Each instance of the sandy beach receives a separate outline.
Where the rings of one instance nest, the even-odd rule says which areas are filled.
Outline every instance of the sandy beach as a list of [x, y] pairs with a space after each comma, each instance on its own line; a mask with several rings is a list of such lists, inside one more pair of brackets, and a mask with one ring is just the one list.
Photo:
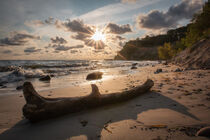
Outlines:
[[[140, 85], [145, 82], [147, 78], [152, 79], [155, 83], [151, 91], [132, 100], [123, 103], [105, 106], [93, 109], [67, 115], [57, 118], [32, 124], [22, 116], [22, 107], [26, 103], [22, 94], [9, 95], [0, 97], [0, 139], [3, 140], [15, 139], [26, 140], [44, 140], [48, 139], [53, 140], [93, 140], [97, 139], [106, 140], [163, 140], [169, 139], [204, 140], [208, 138], [195, 136], [196, 132], [202, 127], [210, 125], [210, 83], [209, 79], [210, 75], [210, 70], [188, 70], [177, 72], [174, 71], [180, 67], [173, 65], [168, 65], [158, 64], [153, 67], [149, 66], [143, 67], [138, 67], [133, 74], [118, 76], [105, 80], [93, 81], [88, 84], [77, 85], [65, 88], [50, 90], [42, 92], [40, 94], [47, 97], [71, 97], [88, 95], [91, 91], [90, 84], [95, 82], [102, 94], [107, 94], [115, 92], [118, 92], [129, 89], [135, 86]], [[154, 74], [154, 72], [161, 67], [162, 72]]]

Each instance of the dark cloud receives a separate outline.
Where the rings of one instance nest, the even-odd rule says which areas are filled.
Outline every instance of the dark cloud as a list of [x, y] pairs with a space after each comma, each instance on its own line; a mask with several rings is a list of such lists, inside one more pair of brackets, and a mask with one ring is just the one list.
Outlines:
[[88, 40], [91, 38], [91, 34], [87, 34], [81, 33], [80, 32], [75, 35], [70, 36], [74, 39], [83, 41]]
[[54, 39], [55, 38], [51, 38], [51, 42], [57, 44], [66, 44], [67, 42], [64, 38], [60, 37], [55, 36], [57, 37]]
[[68, 31], [75, 33], [75, 34], [71, 36], [74, 39], [82, 41], [86, 46], [94, 47], [96, 49], [102, 49], [106, 46], [104, 42], [102, 41], [93, 41], [91, 38], [91, 37], [94, 33], [96, 29], [96, 27], [95, 26], [91, 26], [86, 24], [84, 24], [82, 20], [69, 20], [65, 22], [62, 22], [58, 20], [55, 22], [55, 26], [58, 28], [62, 28]]
[[29, 47], [25, 49], [24, 52], [28, 54], [29, 53], [30, 54], [31, 53], [40, 52], [41, 50], [42, 49], [37, 49], [34, 47]]
[[77, 49], [84, 48], [84, 46], [82, 45], [68, 46], [67, 46], [60, 44], [54, 44], [52, 45], [50, 44], [44, 48], [47, 48], [45, 49], [50, 48], [55, 48], [53, 49], [57, 52], [62, 51], [67, 51], [73, 49]]
[[184, 19], [191, 19], [194, 13], [201, 9], [202, 7], [202, 0], [192, 0], [194, 1], [188, 0], [184, 0], [179, 3], [170, 7], [168, 10], [169, 11], [164, 12], [156, 10], [154, 10], [145, 15], [139, 15], [137, 19], [137, 24], [140, 28], [157, 29], [165, 28], [176, 27], [178, 24], [178, 22]]
[[[55, 26], [58, 28], [66, 30], [64, 31], [69, 31], [75, 33], [75, 34], [71, 36], [74, 39], [82, 41], [86, 46], [94, 47], [96, 49], [103, 49], [107, 46], [106, 45], [103, 41], [99, 40], [100, 41], [95, 41], [91, 39], [92, 36], [95, 32], [97, 27], [86, 24], [84, 24], [83, 21], [78, 19], [79, 20], [68, 20], [64, 22], [57, 20], [55, 22]], [[110, 23], [106, 26], [105, 31], [105, 32], [117, 35], [120, 34], [124, 34], [130, 32], [132, 32], [131, 28], [129, 24], [123, 25], [119, 25], [112, 23]], [[126, 39], [120, 36], [116, 36], [115, 40], [116, 39], [119, 40], [123, 40]]]
[[106, 30], [107, 29], [109, 33], [118, 34], [123, 34], [128, 32], [132, 32], [131, 28], [129, 24], [123, 25], [118, 25], [114, 23], [110, 23], [106, 26]]
[[11, 54], [13, 52], [10, 50], [5, 50], [1, 53], [7, 54]]
[[28, 34], [20, 33], [16, 33], [11, 37], [5, 37], [7, 38], [0, 39], [0, 46], [18, 46], [26, 44], [30, 39], [40, 39], [40, 37]]
[[92, 26], [85, 25], [82, 20], [71, 20], [73, 21], [69, 20], [68, 21], [63, 23], [63, 26], [69, 31], [79, 33], [90, 34], [94, 33], [94, 30], [90, 27]]
[[71, 49], [71, 47], [62, 45], [56, 45], [55, 50], [58, 51], [66, 51]]
[[71, 46], [71, 49], [75, 49], [84, 48], [84, 46], [82, 45], [77, 45], [75, 46]]

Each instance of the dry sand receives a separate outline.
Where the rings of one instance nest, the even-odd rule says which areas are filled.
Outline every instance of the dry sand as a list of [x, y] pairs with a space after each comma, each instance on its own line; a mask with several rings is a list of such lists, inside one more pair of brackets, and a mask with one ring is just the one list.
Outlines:
[[[100, 80], [96, 82], [102, 94], [108, 94], [114, 92], [119, 92], [133, 87], [134, 86], [142, 84], [147, 78], [151, 78], [155, 84], [151, 91], [130, 101], [118, 104], [101, 107], [96, 109], [88, 110], [33, 124], [30, 123], [22, 117], [22, 107], [25, 103], [24, 99], [22, 95], [16, 95], [0, 96], [0, 140], [11, 140], [15, 139], [20, 140], [70, 140], [76, 139], [93, 140], [97, 139], [106, 140], [160, 140], [171, 139], [204, 140], [208, 138], [194, 136], [198, 129], [205, 126], [210, 126], [210, 70], [189, 70], [181, 72], [173, 72], [176, 70], [177, 66], [160, 64], [153, 67], [140, 67], [136, 70], [136, 73], [125, 76], [115, 76], [114, 78], [102, 81]], [[76, 85], [73, 87], [51, 90], [40, 93], [41, 95], [50, 97], [77, 96], [86, 95], [90, 93], [90, 85]], [[153, 73], [157, 68], [161, 68], [163, 72], [156, 74]]]

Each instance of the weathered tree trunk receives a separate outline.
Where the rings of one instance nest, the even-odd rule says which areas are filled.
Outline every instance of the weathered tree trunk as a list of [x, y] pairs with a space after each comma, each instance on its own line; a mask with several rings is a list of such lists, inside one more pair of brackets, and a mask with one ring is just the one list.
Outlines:
[[130, 90], [125, 91], [117, 93], [105, 94], [100, 94], [98, 87], [94, 84], [91, 85], [92, 89], [92, 93], [90, 95], [86, 96], [79, 97], [63, 98], [46, 98], [39, 95], [35, 90], [33, 86], [30, 82], [25, 82], [23, 86], [23, 92], [26, 102], [26, 103], [23, 108], [23, 115], [29, 120], [33, 122], [59, 116], [64, 114], [76, 112], [80, 111], [85, 109], [98, 107], [103, 105], [116, 103], [128, 100], [135, 97], [147, 92], [154, 84], [153, 80], [148, 79], [144, 84], [136, 87]]

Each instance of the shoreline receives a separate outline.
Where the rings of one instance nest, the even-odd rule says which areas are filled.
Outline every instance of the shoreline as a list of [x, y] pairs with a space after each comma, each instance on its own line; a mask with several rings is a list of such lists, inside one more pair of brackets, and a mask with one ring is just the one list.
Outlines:
[[[204, 137], [196, 137], [188, 136], [185, 132], [185, 130], [181, 131], [178, 130], [184, 127], [191, 127], [197, 129], [202, 126], [210, 126], [210, 95], [209, 91], [210, 87], [210, 81], [208, 80], [210, 76], [210, 70], [190, 70], [179, 72], [173, 72], [180, 67], [173, 65], [166, 65], [158, 64], [152, 68], [151, 66], [139, 67], [138, 68], [136, 73], [117, 77], [103, 81], [97, 81], [96, 84], [102, 94], [108, 94], [114, 92], [119, 92], [133, 87], [142, 84], [147, 78], [151, 78], [155, 84], [150, 92], [136, 98], [125, 103], [101, 107], [100, 108], [88, 110], [77, 113], [71, 114], [58, 118], [30, 125], [27, 120], [22, 118], [22, 107], [25, 103], [24, 99], [22, 94], [2, 96], [0, 96], [0, 139], [12, 139], [16, 138], [25, 139], [91, 139], [131, 139], [135, 139], [140, 137], [151, 140], [159, 137], [163, 139], [169, 138], [173, 139], [177, 138], [194, 139], [207, 139]], [[88, 95], [91, 91], [90, 85], [86, 84], [87, 85], [77, 85], [70, 87], [56, 89], [39, 92], [39, 94], [48, 97], [71, 97]], [[88, 122], [86, 126], [84, 127], [79, 123], [83, 120]], [[159, 68], [160, 68], [164, 71], [157, 74], [153, 73]], [[104, 127], [109, 120], [112, 120], [107, 125], [107, 127]], [[158, 125], [158, 127], [154, 129], [154, 125]], [[30, 134], [23, 134], [28, 132]]]

